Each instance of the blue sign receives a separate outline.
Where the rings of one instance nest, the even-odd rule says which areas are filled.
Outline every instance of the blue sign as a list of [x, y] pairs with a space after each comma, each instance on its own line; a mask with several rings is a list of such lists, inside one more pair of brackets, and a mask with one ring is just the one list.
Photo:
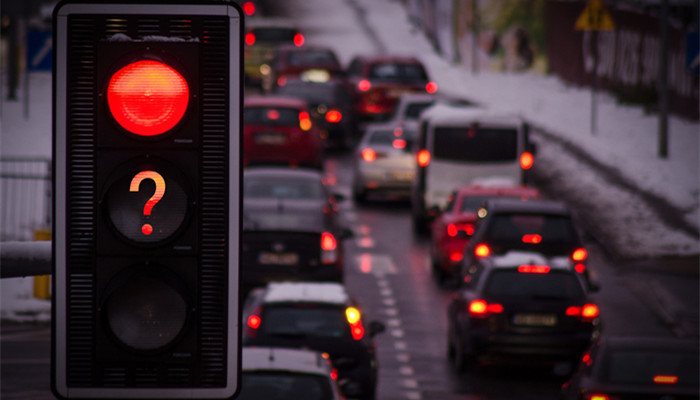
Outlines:
[[692, 32], [687, 34], [686, 41], [686, 65], [689, 70], [694, 74], [700, 74], [700, 34], [697, 32]]
[[27, 33], [27, 67], [28, 71], [52, 71], [52, 33], [50, 30], [46, 31], [40, 31], [34, 30]]

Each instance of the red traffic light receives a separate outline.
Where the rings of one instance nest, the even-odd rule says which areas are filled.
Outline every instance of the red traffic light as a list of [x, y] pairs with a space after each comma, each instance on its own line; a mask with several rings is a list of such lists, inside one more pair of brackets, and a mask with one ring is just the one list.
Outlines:
[[142, 60], [127, 65], [119, 70], [112, 76], [107, 89], [107, 99], [110, 111], [117, 122], [125, 129], [132, 133], [142, 136], [153, 136], [162, 134], [173, 128], [182, 118], [186, 111], [189, 101], [189, 87], [183, 76], [173, 68], [161, 62], [150, 60]]

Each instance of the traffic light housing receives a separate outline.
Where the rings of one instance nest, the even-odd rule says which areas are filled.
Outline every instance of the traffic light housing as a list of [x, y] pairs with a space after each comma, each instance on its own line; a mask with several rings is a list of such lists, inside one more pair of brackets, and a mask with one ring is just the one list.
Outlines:
[[54, 8], [54, 193], [52, 389], [59, 398], [165, 398], [230, 399], [237, 391], [240, 374], [239, 251], [241, 225], [242, 73], [242, 51], [243, 13], [233, 2], [127, 1], [92, 2], [63, 1]]

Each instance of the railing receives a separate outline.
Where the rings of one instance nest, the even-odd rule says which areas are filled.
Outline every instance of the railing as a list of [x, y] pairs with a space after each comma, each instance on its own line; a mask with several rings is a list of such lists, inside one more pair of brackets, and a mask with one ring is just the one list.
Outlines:
[[51, 158], [36, 158], [2, 157], [0, 161], [0, 241], [17, 241], [34, 240], [36, 230], [47, 230], [51, 227], [52, 181]]

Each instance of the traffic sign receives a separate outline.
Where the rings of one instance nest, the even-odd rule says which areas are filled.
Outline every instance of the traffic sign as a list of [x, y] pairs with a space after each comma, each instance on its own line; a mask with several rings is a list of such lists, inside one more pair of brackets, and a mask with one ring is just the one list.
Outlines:
[[575, 30], [594, 31], [606, 31], [615, 29], [615, 25], [611, 15], [601, 0], [590, 0], [581, 14], [577, 19], [575, 25]]
[[235, 396], [240, 380], [239, 247], [241, 230], [242, 128], [242, 45], [243, 15], [238, 4], [218, 1], [108, 0], [91, 3], [72, 0], [60, 2], [54, 10], [54, 196], [52, 389], [58, 398], [123, 399], [227, 399]]

